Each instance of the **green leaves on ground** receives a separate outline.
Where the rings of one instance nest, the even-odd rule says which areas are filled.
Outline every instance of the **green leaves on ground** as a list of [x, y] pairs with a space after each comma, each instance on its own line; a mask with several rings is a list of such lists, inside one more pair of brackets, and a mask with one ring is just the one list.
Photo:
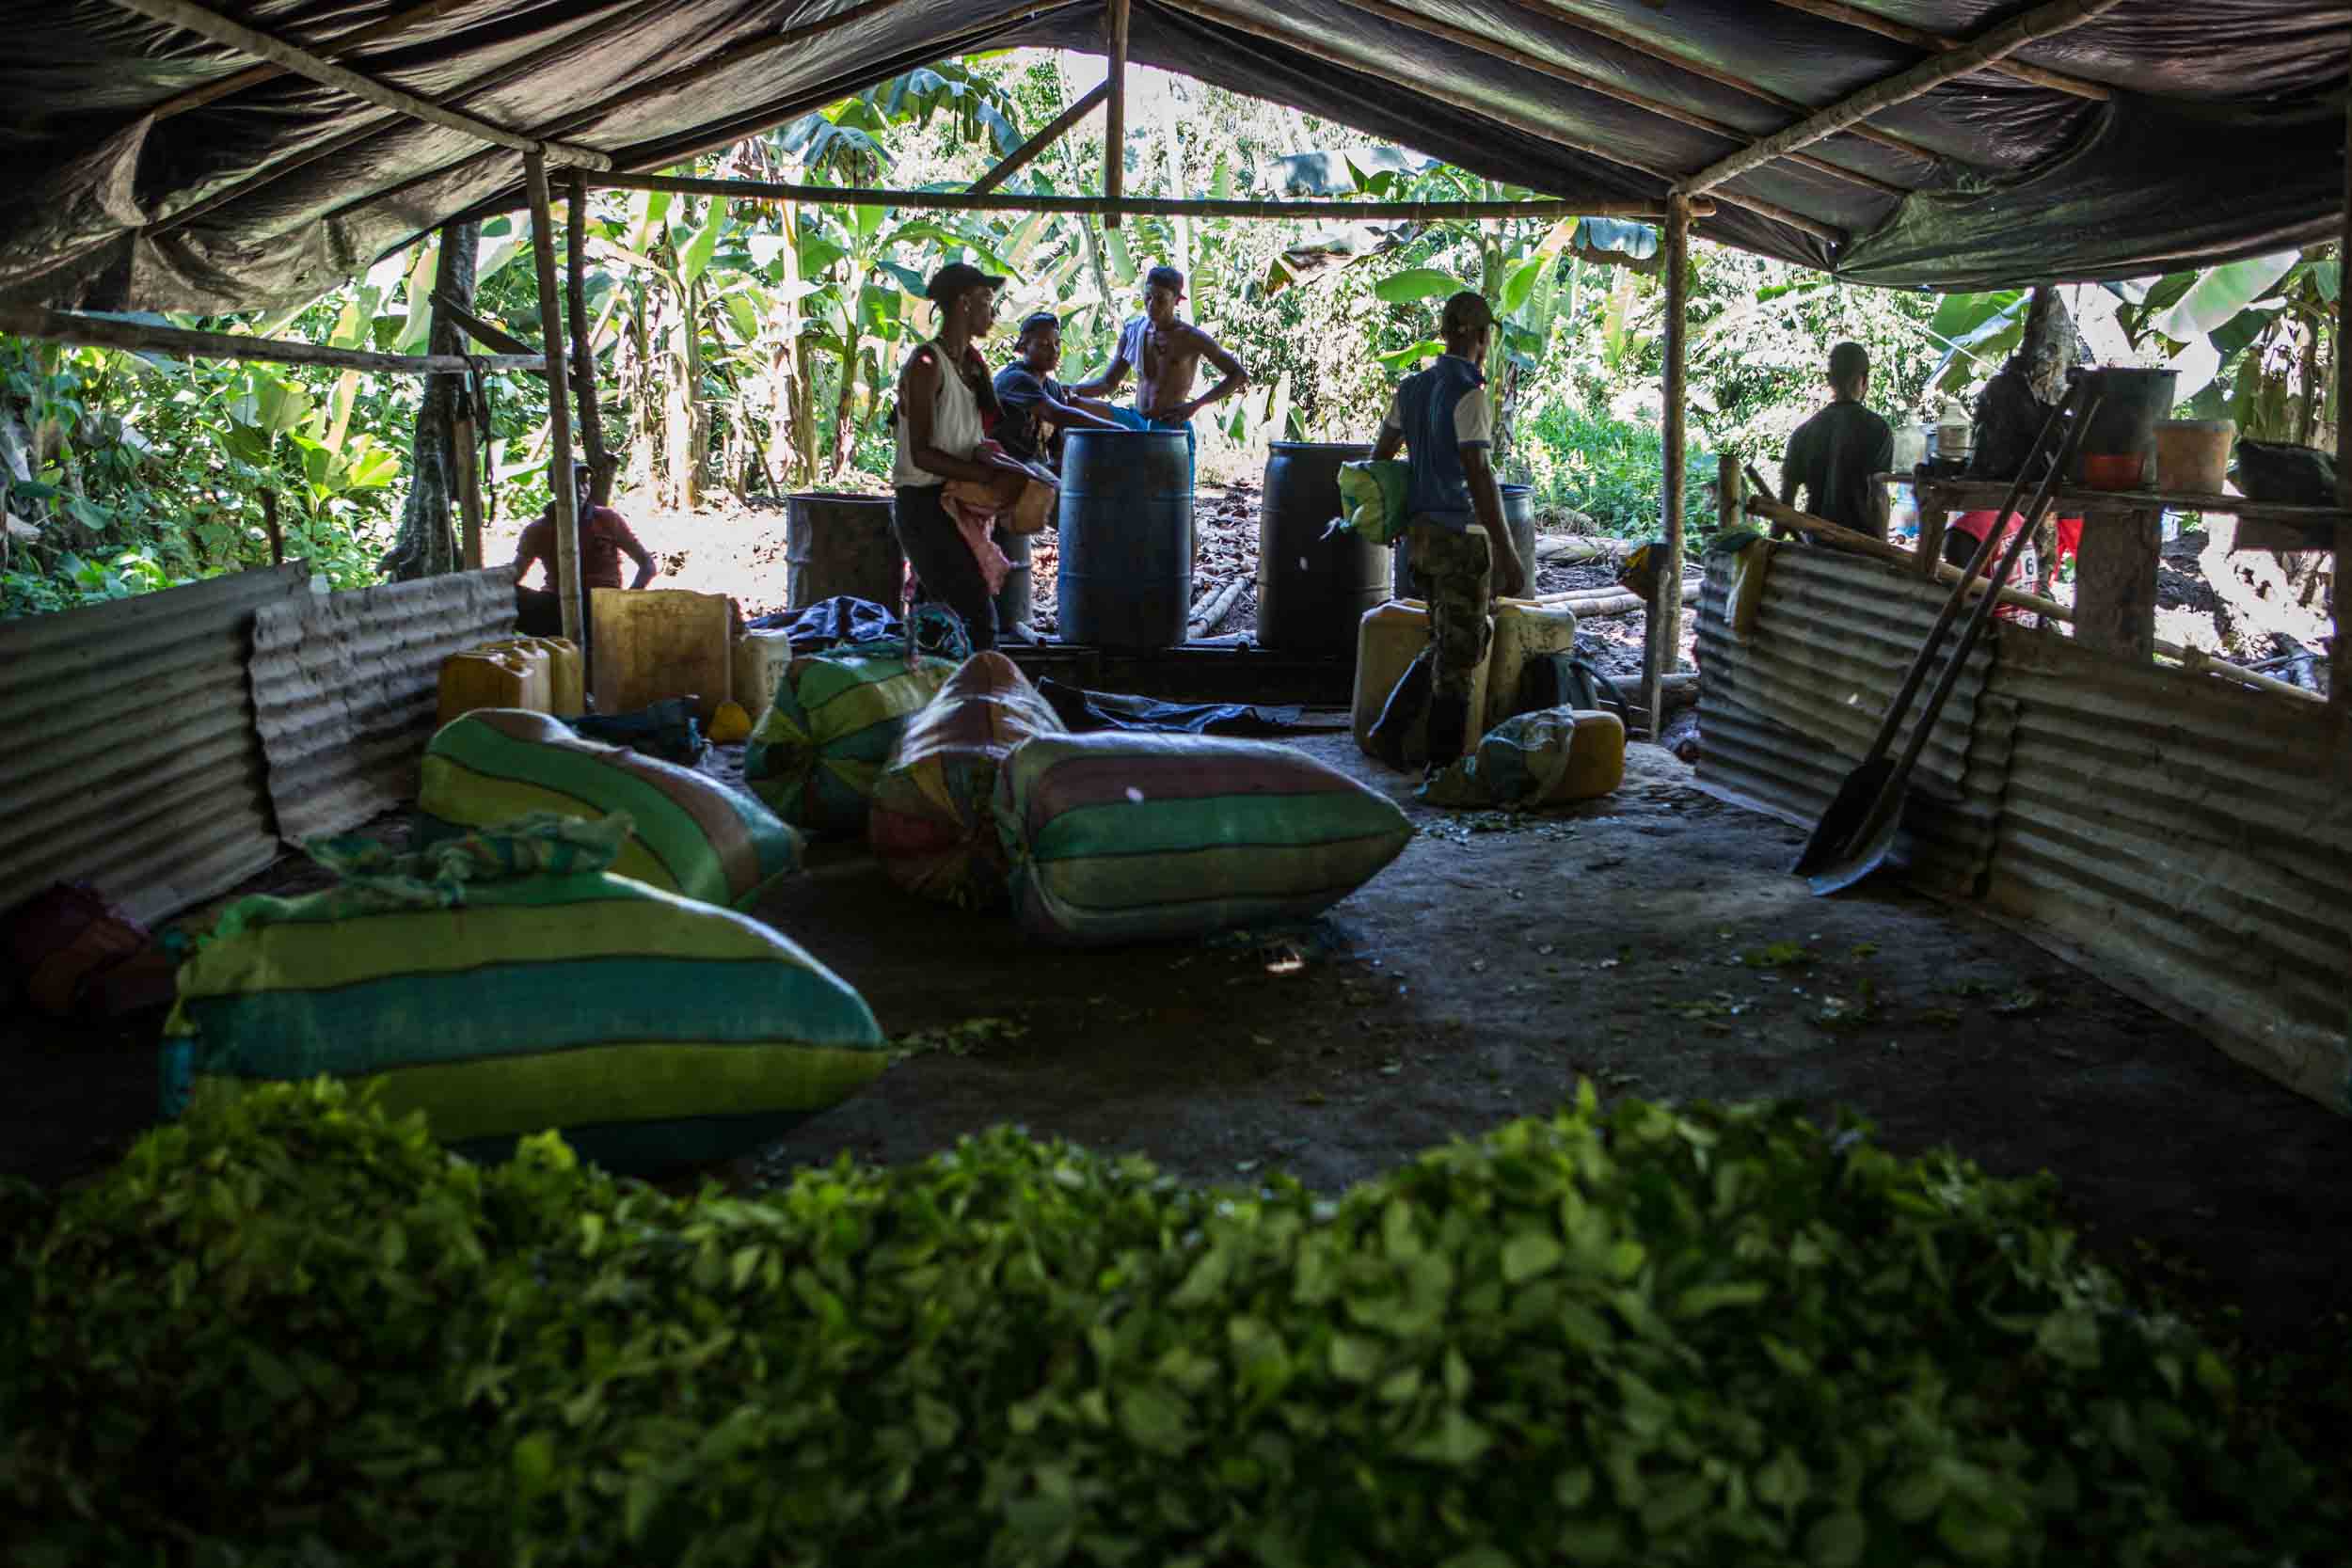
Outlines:
[[997, 1130], [898, 1170], [834, 1164], [754, 1201], [714, 1189], [682, 1199], [582, 1169], [551, 1135], [495, 1167], [453, 1160], [424, 1135], [321, 1085], [205, 1103], [90, 1186], [60, 1197], [0, 1182], [0, 1297], [11, 1327], [0, 1362], [0, 1556], [14, 1561], [727, 1563], [1915, 1562], [2275, 1563], [2331, 1550], [2348, 1521], [2308, 1463], [2240, 1416], [2227, 1368], [2180, 1322], [2141, 1310], [2074, 1248], [2047, 1183], [1996, 1181], [1950, 1155], [1899, 1161], [1849, 1130], [1827, 1137], [1783, 1108], [1578, 1104], [1437, 1150], [1332, 1200], [1279, 1177], [1247, 1192], [1190, 1189], [1150, 1167]]

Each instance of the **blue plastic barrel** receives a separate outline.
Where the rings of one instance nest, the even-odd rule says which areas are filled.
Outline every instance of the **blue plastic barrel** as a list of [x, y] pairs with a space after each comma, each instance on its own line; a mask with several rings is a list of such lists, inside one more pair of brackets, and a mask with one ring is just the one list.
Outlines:
[[1149, 650], [1179, 645], [1186, 640], [1195, 547], [1187, 443], [1182, 432], [1072, 430], [1066, 435], [1058, 513], [1057, 621], [1062, 641], [1126, 650]]

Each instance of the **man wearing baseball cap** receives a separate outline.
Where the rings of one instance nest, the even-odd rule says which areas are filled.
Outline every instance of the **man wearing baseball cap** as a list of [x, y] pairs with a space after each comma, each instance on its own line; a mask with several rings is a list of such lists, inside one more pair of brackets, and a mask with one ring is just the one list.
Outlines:
[[1393, 459], [1401, 447], [1409, 452], [1410, 560], [1418, 592], [1429, 606], [1432, 655], [1427, 765], [1433, 774], [1454, 762], [1476, 737], [1467, 736], [1471, 681], [1491, 633], [1486, 612], [1492, 594], [1518, 594], [1527, 579], [1503, 517], [1500, 489], [1489, 460], [1493, 425], [1482, 368], [1496, 321], [1484, 296], [1465, 290], [1448, 298], [1440, 323], [1446, 351], [1429, 368], [1404, 378], [1383, 421], [1373, 453], [1375, 461]]
[[[1184, 275], [1172, 266], [1157, 265], [1146, 275], [1146, 314], [1126, 323], [1111, 363], [1098, 375], [1071, 388], [1081, 397], [1104, 397], [1115, 391], [1132, 368], [1137, 374], [1136, 411], [1146, 429], [1184, 431], [1189, 451], [1198, 450], [1191, 421], [1195, 414], [1241, 391], [1249, 380], [1241, 362], [1193, 324], [1180, 320], [1176, 310], [1186, 296]], [[1200, 364], [1206, 357], [1223, 378], [1203, 396], [1191, 395]]]
[[1020, 357], [998, 372], [993, 384], [1005, 413], [994, 433], [999, 445], [1022, 461], [1046, 463], [1058, 471], [1062, 432], [1069, 429], [1125, 429], [1107, 405], [1079, 398], [1052, 375], [1061, 357], [1060, 318], [1052, 311], [1037, 311], [1024, 320], [1017, 343]]
[[997, 624], [992, 593], [970, 546], [942, 501], [942, 488], [950, 480], [995, 483], [1009, 471], [1028, 479], [1029, 471], [988, 443], [988, 428], [1002, 412], [977, 343], [993, 326], [999, 290], [1007, 280], [962, 262], [951, 262], [935, 271], [925, 291], [940, 315], [936, 335], [913, 354], [898, 377], [893, 518], [901, 547], [927, 593], [945, 603], [963, 620], [976, 652], [995, 646]]

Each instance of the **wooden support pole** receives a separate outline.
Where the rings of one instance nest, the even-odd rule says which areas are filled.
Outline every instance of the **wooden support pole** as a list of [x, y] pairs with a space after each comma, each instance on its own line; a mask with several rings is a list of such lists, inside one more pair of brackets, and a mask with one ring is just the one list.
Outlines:
[[1743, 492], [1744, 483], [1740, 460], [1732, 452], [1722, 452], [1718, 458], [1717, 495], [1718, 531], [1727, 531], [1743, 526], [1745, 515]]
[[554, 255], [552, 212], [544, 156], [536, 151], [525, 153], [525, 169], [532, 219], [532, 236], [550, 411], [549, 475], [556, 537], [557, 582], [564, 637], [583, 649], [583, 662], [594, 658], [585, 636], [585, 608], [581, 590], [579, 521], [572, 468], [572, 449], [562, 302]]
[[[0, 332], [42, 341], [241, 362], [261, 361], [402, 374], [466, 373], [469, 359], [457, 355], [394, 355], [329, 347], [294, 341], [186, 329], [20, 306], [0, 306]], [[544, 372], [544, 359], [535, 353], [528, 356], [500, 355], [475, 357], [472, 363], [490, 370]]]
[[1870, 116], [1918, 97], [1949, 81], [1990, 65], [2020, 46], [2069, 30], [2114, 8], [2122, 0], [2051, 0], [1958, 48], [1868, 87], [1788, 128], [1685, 179], [1680, 187], [1691, 193], [1704, 192], [1866, 119]]
[[969, 195], [984, 195], [999, 187], [1011, 176], [1063, 135], [1107, 98], [1109, 87], [1107, 80], [1084, 95], [1042, 129], [1025, 141], [969, 186]]
[[[1504, 40], [1432, 17], [1390, 0], [1341, 0], [1346, 7], [1379, 18], [1395, 26], [1442, 40], [1505, 63], [1743, 145], [1754, 137], [1754, 132], [1617, 84], [1608, 78], [1528, 53], [1522, 44]], [[1910, 194], [1908, 187], [1802, 152], [1791, 155], [1791, 160], [1822, 174], [1898, 198]]]
[[484, 514], [480, 477], [480, 434], [471, 417], [469, 389], [460, 393], [461, 409], [453, 425], [454, 470], [461, 524], [461, 557], [465, 570], [480, 570], [484, 564]]
[[2148, 659], [2154, 654], [2154, 593], [2160, 552], [2160, 512], [2151, 510], [2086, 512], [2075, 568], [2074, 617], [2079, 642], [2130, 658]]
[[588, 196], [584, 179], [575, 170], [568, 182], [566, 256], [566, 309], [571, 337], [569, 364], [579, 413], [582, 449], [592, 472], [592, 499], [596, 505], [610, 504], [615, 465], [604, 442], [596, 383], [596, 371], [592, 325], [586, 309], [586, 270]]
[[[1547, 218], [1585, 215], [1663, 221], [1664, 198], [1553, 198], [1517, 201], [1380, 202], [1340, 199], [1287, 200], [1175, 199], [1128, 197], [1117, 203], [1126, 214], [1245, 218], [1363, 218], [1489, 221], [1521, 217]], [[586, 175], [590, 187], [673, 192], [732, 199], [928, 210], [1069, 213], [1104, 215], [1111, 205], [1107, 198], [996, 192], [938, 192], [829, 186], [692, 177], [612, 172]], [[1702, 198], [1692, 204], [1694, 216], [1713, 214], [1715, 202]]]
[[1107, 202], [1102, 220], [1105, 229], [1118, 229], [1120, 221], [1120, 201], [1123, 192], [1123, 157], [1126, 128], [1124, 81], [1129, 32], [1129, 0], [1107, 0], [1108, 60], [1104, 149], [1104, 189]]
[[284, 546], [278, 512], [278, 497], [275, 488], [263, 488], [260, 497], [263, 516], [265, 531], [269, 546], [273, 566], [282, 565], [284, 562]]
[[601, 151], [573, 144], [540, 141], [441, 105], [334, 64], [317, 55], [235, 22], [187, 0], [112, 0], [119, 8], [183, 29], [401, 115], [462, 133], [491, 144], [553, 158], [562, 163], [610, 169], [612, 160]]
[[[331, 60], [349, 55], [367, 44], [429, 22], [472, 2], [469, 0], [428, 0], [370, 25], [359, 27], [312, 50], [321, 59]], [[191, 88], [149, 112], [158, 122], [206, 105], [248, 87], [288, 73], [286, 66], [265, 62]]]
[[[1780, 6], [1873, 33], [1936, 53], [1948, 53], [1965, 47], [1960, 40], [1868, 11], [1845, 0], [1772, 0]], [[2019, 81], [2090, 100], [2106, 101], [2113, 93], [2106, 86], [2012, 59], [1992, 61], [1988, 69]]]
[[[2352, 775], [2352, 601], [2346, 581], [2346, 561], [2352, 561], [2352, 521], [2339, 519], [2335, 529], [2331, 583], [2333, 635], [2330, 647], [2329, 703], [2339, 721], [2338, 744], [2339, 770]], [[2352, 444], [2344, 436], [2352, 426], [2352, 292], [2339, 287], [2334, 354], [2338, 508], [2352, 512]], [[2339, 277], [2352, 270], [2352, 83], [2348, 83], [2346, 108], [2346, 158], [2344, 175], [2344, 208], [2340, 220]], [[2352, 776], [2339, 781], [2352, 787]]]
[[1691, 220], [1686, 198], [1671, 197], [1664, 235], [1665, 307], [1661, 519], [1662, 559], [1652, 562], [1651, 604], [1646, 625], [1640, 709], [1654, 742], [1661, 733], [1664, 715], [1662, 678], [1678, 667], [1682, 612], [1681, 578], [1683, 574], [1688, 335], [1688, 249]]

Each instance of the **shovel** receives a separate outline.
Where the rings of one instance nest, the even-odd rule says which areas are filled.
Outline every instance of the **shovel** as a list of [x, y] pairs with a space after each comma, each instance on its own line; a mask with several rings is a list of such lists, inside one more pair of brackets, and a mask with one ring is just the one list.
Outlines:
[[[2062, 442], [2059, 457], [2046, 471], [2022, 525], [2010, 538], [1915, 722], [1902, 756], [1890, 766], [1885, 755], [1937, 645], [2015, 508], [2015, 499], [2033, 465], [2030, 458], [2010, 494], [1914, 662], [1864, 760], [1843, 782], [1792, 870], [1807, 877], [1815, 896], [1828, 895], [1859, 881], [1883, 863], [1900, 819], [1908, 777], [1981, 633], [2024, 546], [2035, 532], [2074, 457], [2100, 399], [2099, 390], [2078, 388], [2080, 406]], [[2077, 397], [2072, 394], [2051, 417], [2034, 449], [2036, 456]]]

